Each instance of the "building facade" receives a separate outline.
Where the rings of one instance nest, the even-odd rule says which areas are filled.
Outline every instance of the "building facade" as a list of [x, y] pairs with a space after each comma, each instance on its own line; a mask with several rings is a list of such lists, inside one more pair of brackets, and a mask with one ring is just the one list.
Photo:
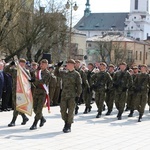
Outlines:
[[127, 62], [127, 64], [131, 66], [131, 65], [135, 64], [139, 65], [140, 64], [148, 64], [146, 65], [150, 66], [150, 43], [146, 41], [140, 41], [129, 38], [124, 36], [118, 35], [105, 35], [107, 36], [102, 36], [92, 37], [87, 39], [87, 53], [88, 59], [85, 61], [94, 63], [96, 62], [105, 61], [107, 64], [112, 63], [116, 65], [123, 61]]
[[149, 35], [150, 37], [150, 24], [149, 5], [149, 0], [130, 0], [130, 12], [114, 13], [91, 13], [90, 8], [90, 2], [91, 1], [87, 0], [86, 5], [85, 12], [84, 10], [84, 15], [75, 26], [76, 29], [83, 32], [88, 37], [103, 35], [109, 31], [119, 32], [118, 31], [126, 36], [131, 37], [135, 39], [142, 40], [146, 40]]

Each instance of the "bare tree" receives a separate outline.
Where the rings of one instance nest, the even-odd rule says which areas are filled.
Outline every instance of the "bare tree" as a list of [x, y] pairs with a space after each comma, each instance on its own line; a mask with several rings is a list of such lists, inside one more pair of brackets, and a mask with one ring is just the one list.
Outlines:
[[5, 41], [5, 50], [7, 50], [8, 55], [5, 60], [7, 61], [15, 55], [27, 57], [26, 58], [31, 61], [33, 60], [38, 61], [41, 57], [43, 53], [51, 53], [54, 59], [58, 59], [60, 55], [60, 50], [62, 54], [64, 52], [63, 48], [65, 47], [65, 43], [66, 37], [65, 39], [66, 33], [66, 28], [67, 30], [66, 23], [65, 25], [66, 20], [63, 14], [64, 12], [64, 8], [63, 8], [59, 10], [60, 7], [56, 7], [58, 8], [54, 10], [55, 6], [53, 2], [53, 9], [47, 10], [44, 13], [44, 9], [42, 6], [41, 9], [35, 9], [35, 13], [26, 10], [26, 11], [22, 10], [19, 12], [16, 20], [17, 26], [11, 33], [7, 38]]

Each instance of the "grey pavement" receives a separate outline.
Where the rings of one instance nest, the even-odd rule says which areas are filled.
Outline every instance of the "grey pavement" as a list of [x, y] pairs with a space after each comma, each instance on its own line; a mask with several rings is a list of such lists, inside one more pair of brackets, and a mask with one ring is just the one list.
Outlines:
[[97, 113], [97, 109], [95, 104], [92, 105], [92, 111], [87, 114], [83, 114], [84, 108], [84, 104], [80, 105], [79, 114], [75, 116], [75, 120], [72, 126], [72, 133], [63, 133], [62, 130], [64, 123], [61, 118], [60, 114], [60, 110], [59, 106], [51, 107], [51, 111], [50, 115], [45, 107], [43, 113], [47, 121], [42, 128], [38, 127], [38, 129], [33, 131], [29, 130], [30, 126], [31, 126], [34, 119], [34, 114], [30, 118], [26, 125], [21, 125], [22, 120], [21, 116], [18, 116], [15, 127], [6, 127], [10, 122], [12, 118], [12, 111], [8, 112], [0, 112], [0, 150], [150, 150], [150, 114], [148, 110], [148, 105], [146, 108], [145, 114], [143, 117], [142, 122], [137, 122], [138, 118], [138, 114], [136, 111], [133, 118], [128, 118], [127, 116], [130, 112], [124, 112], [122, 120], [117, 120], [116, 115], [118, 114], [115, 108], [111, 116], [105, 116], [106, 111], [103, 111], [101, 118], [95, 118]]

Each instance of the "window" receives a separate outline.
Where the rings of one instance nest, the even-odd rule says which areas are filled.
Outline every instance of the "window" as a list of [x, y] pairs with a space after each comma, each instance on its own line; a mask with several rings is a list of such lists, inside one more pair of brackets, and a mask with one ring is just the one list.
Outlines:
[[146, 61], [148, 58], [148, 52], [146, 52]]
[[134, 55], [136, 55], [135, 59], [138, 60], [138, 52], [136, 50], [136, 54]]
[[128, 50], [128, 61], [131, 62], [132, 62], [132, 50]]
[[138, 0], [135, 0], [135, 10], [138, 10]]
[[91, 43], [90, 44], [89, 42], [88, 47], [91, 47]]
[[140, 50], [140, 60], [142, 60], [142, 52]]

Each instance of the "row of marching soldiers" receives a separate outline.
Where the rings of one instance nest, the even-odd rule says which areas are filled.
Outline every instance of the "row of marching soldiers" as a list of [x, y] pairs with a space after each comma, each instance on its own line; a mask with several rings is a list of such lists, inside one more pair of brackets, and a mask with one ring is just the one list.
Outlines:
[[[150, 106], [150, 93], [150, 77], [147, 65], [146, 64], [140, 65], [140, 67], [136, 65], [134, 65], [129, 69], [127, 69], [127, 64], [124, 62], [120, 63], [117, 70], [115, 66], [111, 64], [107, 67], [106, 63], [102, 62], [98, 64], [97, 69], [98, 67], [98, 71], [95, 72], [94, 65], [91, 63], [88, 64], [87, 69], [83, 68], [84, 69], [79, 69], [80, 63], [80, 61], [76, 61], [76, 68], [80, 73], [82, 80], [83, 94], [83, 98], [85, 102], [85, 110], [83, 113], [85, 114], [91, 111], [92, 106], [91, 105], [91, 101], [93, 92], [94, 90], [95, 96], [95, 100], [98, 110], [98, 114], [97, 112], [96, 118], [100, 118], [101, 117], [104, 106], [104, 102], [106, 103], [108, 110], [106, 114], [106, 115], [110, 115], [113, 109], [113, 105], [115, 104], [115, 106], [118, 111], [117, 117], [119, 121], [120, 120], [122, 119], [122, 115], [125, 109], [125, 105], [127, 105], [127, 109], [130, 110], [128, 117], [132, 117], [135, 109], [139, 112], [138, 122], [141, 122], [142, 117], [144, 113], [145, 107], [148, 101], [148, 105]], [[76, 110], [76, 115], [79, 108], [77, 105]]]

